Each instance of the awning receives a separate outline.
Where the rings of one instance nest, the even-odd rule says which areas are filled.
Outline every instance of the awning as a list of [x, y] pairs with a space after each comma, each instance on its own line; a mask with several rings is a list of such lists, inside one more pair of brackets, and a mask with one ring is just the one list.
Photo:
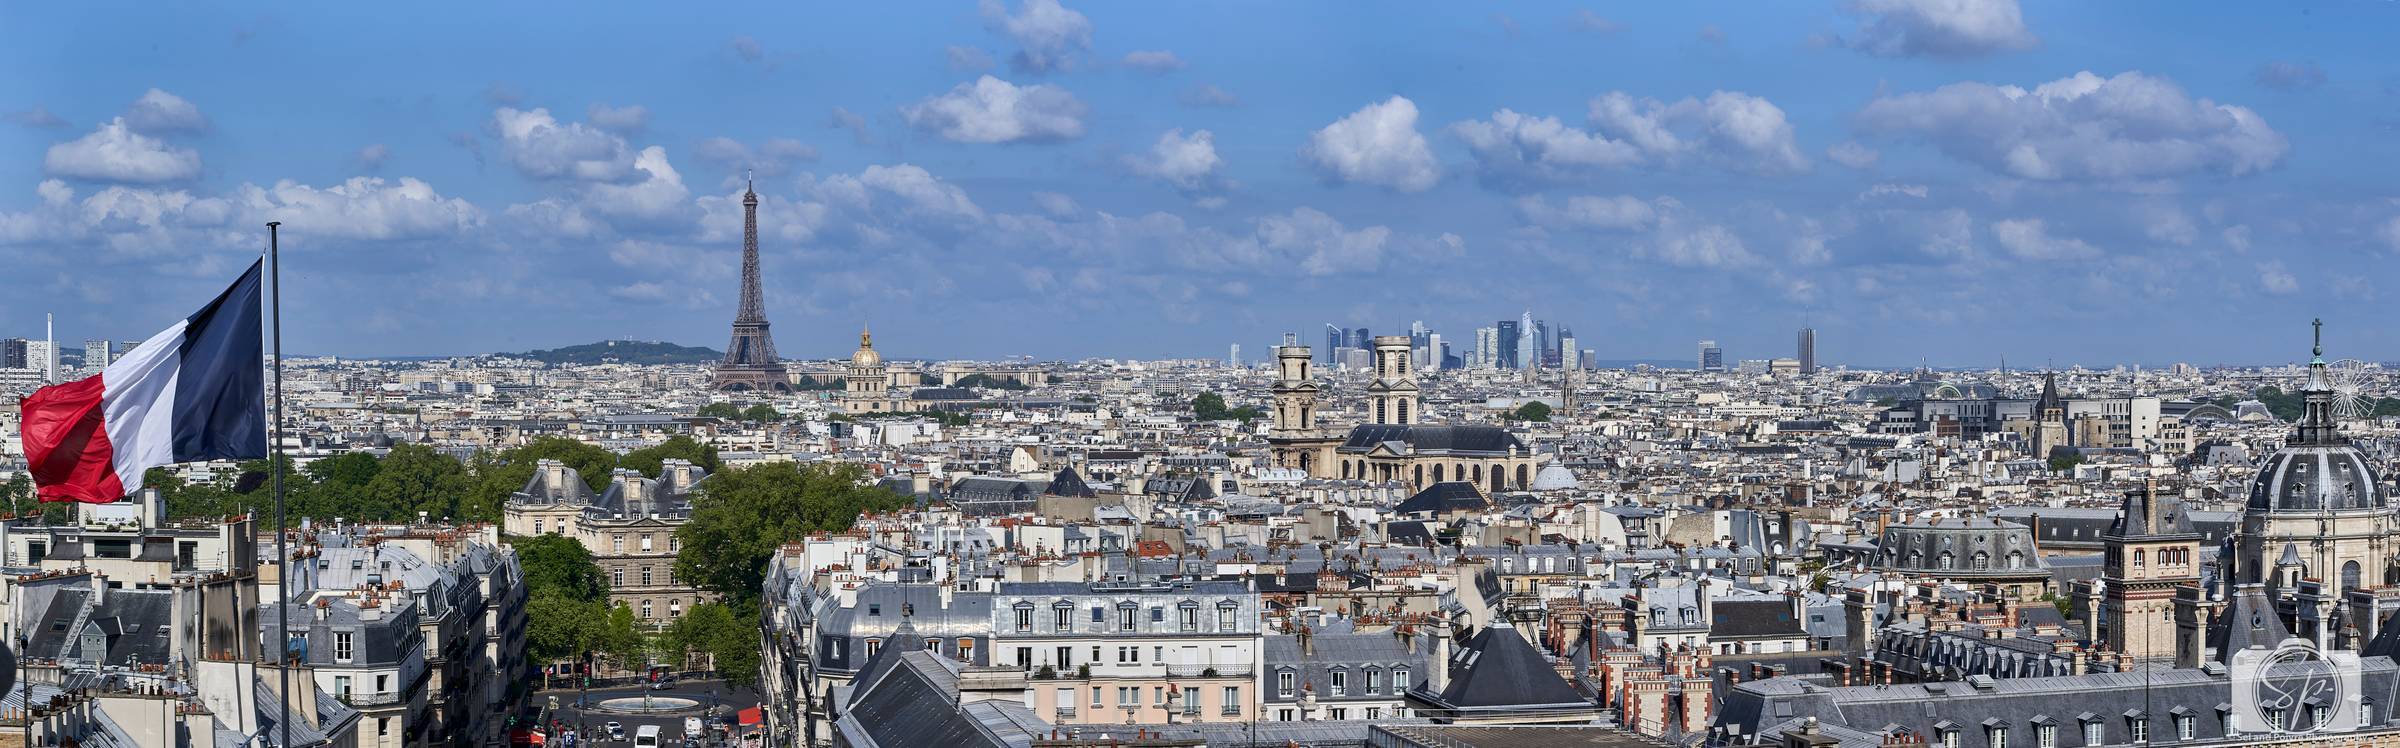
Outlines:
[[759, 707], [751, 707], [740, 710], [737, 715], [738, 723], [744, 725], [759, 724], [763, 722], [763, 710]]

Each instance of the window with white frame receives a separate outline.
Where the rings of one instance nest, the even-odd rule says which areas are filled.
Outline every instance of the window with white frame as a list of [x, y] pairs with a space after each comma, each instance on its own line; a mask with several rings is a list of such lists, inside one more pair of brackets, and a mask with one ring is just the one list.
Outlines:
[[2049, 724], [2036, 725], [2037, 748], [2058, 748], [2056, 726]]
[[1070, 630], [1072, 625], [1071, 616], [1072, 606], [1062, 602], [1054, 606], [1054, 629], [1058, 632], [1066, 632]]
[[1118, 630], [1127, 632], [1136, 631], [1138, 623], [1138, 608], [1129, 602], [1118, 607]]
[[1277, 674], [1277, 682], [1278, 696], [1286, 698], [1293, 697], [1295, 693], [1296, 675], [1288, 670]]
[[1033, 611], [1030, 604], [1021, 604], [1014, 607], [1015, 630], [1022, 633], [1031, 632], [1033, 625]]
[[2104, 733], [2104, 725], [2097, 721], [2085, 722], [2083, 727], [2084, 737], [2084, 744], [2088, 746], [2097, 746], [2105, 744]]
[[1345, 670], [1336, 669], [1329, 672], [1329, 692], [1331, 696], [1339, 697], [1345, 695], [1347, 676]]
[[353, 635], [349, 632], [334, 632], [334, 655], [336, 662], [348, 663], [353, 659]]

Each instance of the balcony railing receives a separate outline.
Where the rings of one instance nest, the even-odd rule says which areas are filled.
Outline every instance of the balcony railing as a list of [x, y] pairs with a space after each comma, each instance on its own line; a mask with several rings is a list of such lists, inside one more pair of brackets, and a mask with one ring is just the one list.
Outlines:
[[1221, 715], [1226, 716], [1238, 716], [1243, 712], [1240, 704], [1228, 704], [1221, 707]]
[[400, 703], [408, 699], [408, 693], [401, 691], [368, 692], [362, 691], [352, 691], [341, 696], [340, 701], [355, 707], [365, 707], [380, 706]]
[[1077, 715], [1077, 707], [1057, 707], [1055, 710], [1058, 720], [1063, 721], [1074, 719]]
[[1252, 666], [1244, 664], [1198, 665], [1170, 664], [1166, 666], [1167, 674], [1172, 677], [1246, 677], [1252, 674]]

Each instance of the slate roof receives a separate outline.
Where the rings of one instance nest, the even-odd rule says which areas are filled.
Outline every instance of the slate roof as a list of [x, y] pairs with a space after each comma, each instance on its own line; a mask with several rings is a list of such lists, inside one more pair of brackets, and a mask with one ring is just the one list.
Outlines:
[[1801, 621], [1794, 615], [1790, 601], [1777, 600], [1717, 600], [1710, 603], [1711, 622], [1710, 639], [1782, 638], [1802, 638], [1808, 635]]
[[956, 664], [919, 649], [903, 652], [875, 678], [859, 680], [865, 685], [853, 691], [850, 707], [835, 725], [846, 743], [857, 748], [896, 748], [924, 746], [947, 748], [1022, 748], [1031, 744], [1038, 731], [1046, 732], [1049, 727], [1020, 702], [980, 701], [958, 705]]
[[1557, 675], [1545, 658], [1509, 626], [1490, 626], [1469, 639], [1453, 657], [1449, 683], [1433, 701], [1443, 708], [1468, 710], [1537, 707], [1587, 707], [1591, 703]]
[[1512, 448], [1521, 453], [1527, 451], [1522, 442], [1505, 428], [1476, 425], [1414, 426], [1379, 424], [1355, 426], [1338, 452], [1367, 452], [1386, 442], [1401, 442], [1420, 454], [1488, 455], [1506, 455]]
[[1430, 485], [1394, 508], [1394, 513], [1403, 514], [1458, 512], [1477, 512], [1490, 508], [1490, 503], [1473, 483], [1461, 481], [1447, 481]]

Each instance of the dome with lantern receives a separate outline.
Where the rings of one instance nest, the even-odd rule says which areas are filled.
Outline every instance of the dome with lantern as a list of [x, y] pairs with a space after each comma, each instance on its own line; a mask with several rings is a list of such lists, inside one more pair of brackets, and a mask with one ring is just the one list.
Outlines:
[[2247, 511], [2275, 514], [2384, 510], [2389, 500], [2380, 489], [2379, 477], [2364, 454], [2340, 433], [2333, 406], [2334, 391], [2327, 378], [2327, 364], [2322, 355], [2321, 324], [2304, 390], [2304, 411], [2290, 440], [2264, 462], [2252, 484]]

